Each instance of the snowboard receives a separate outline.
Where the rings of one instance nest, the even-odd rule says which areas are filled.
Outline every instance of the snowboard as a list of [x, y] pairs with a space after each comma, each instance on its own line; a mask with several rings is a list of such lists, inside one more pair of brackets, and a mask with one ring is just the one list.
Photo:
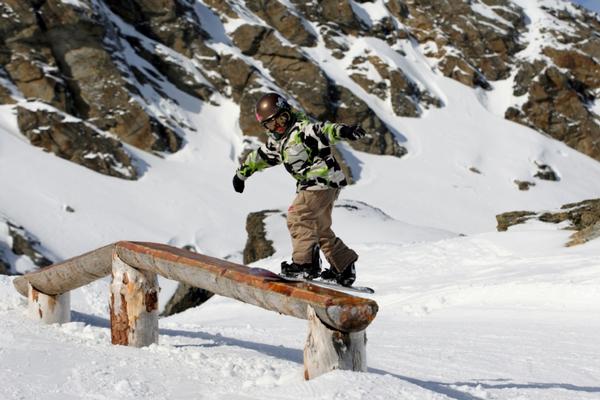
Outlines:
[[290, 277], [279, 274], [263, 268], [251, 268], [250, 271], [251, 275], [259, 276], [266, 280], [289, 282], [297, 282], [315, 285], [336, 290], [353, 292], [365, 294], [371, 294], [375, 293], [374, 289], [364, 286], [343, 286], [334, 282], [319, 280], [321, 279], [307, 279], [299, 277]]

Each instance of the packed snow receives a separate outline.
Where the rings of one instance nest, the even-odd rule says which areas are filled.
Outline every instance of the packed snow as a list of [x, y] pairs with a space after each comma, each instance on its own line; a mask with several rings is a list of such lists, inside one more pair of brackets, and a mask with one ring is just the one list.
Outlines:
[[[0, 399], [328, 399], [471, 399], [600, 399], [600, 240], [567, 249], [569, 232], [562, 226], [532, 221], [500, 233], [495, 230], [497, 213], [516, 210], [551, 211], [566, 203], [600, 197], [600, 163], [530, 129], [502, 119], [501, 108], [519, 99], [508, 98], [508, 83], [495, 83], [495, 91], [487, 97], [433, 71], [418, 47], [406, 42], [403, 57], [380, 40], [348, 38], [349, 55], [338, 61], [322, 43], [305, 51], [334, 81], [359, 95], [395, 133], [409, 153], [403, 158], [376, 156], [355, 151], [343, 143], [340, 148], [359, 182], [343, 190], [334, 213], [334, 231], [360, 254], [357, 285], [373, 286], [380, 311], [367, 331], [368, 373], [335, 371], [308, 382], [303, 380], [302, 351], [307, 333], [307, 322], [220, 297], [177, 315], [160, 319], [160, 343], [141, 349], [111, 346], [108, 313], [108, 278], [72, 292], [73, 322], [61, 325], [41, 325], [26, 318], [26, 301], [12, 288], [12, 277], [0, 276], [0, 367], [6, 382], [0, 386]], [[251, 177], [242, 196], [230, 186], [245, 141], [238, 125], [239, 107], [231, 100], [214, 94], [211, 103], [201, 103], [164, 82], [156, 82], [180, 104], [160, 100], [153, 88], [145, 88], [143, 101], [152, 112], [185, 121], [185, 147], [174, 155], [154, 155], [126, 146], [142, 172], [140, 180], [130, 181], [104, 176], [31, 146], [18, 130], [14, 106], [0, 106], [0, 214], [39, 238], [42, 249], [59, 261], [119, 240], [151, 241], [179, 246], [192, 245], [203, 254], [239, 261], [246, 240], [245, 221], [248, 212], [277, 209], [264, 221], [276, 254], [252, 265], [277, 271], [281, 261], [289, 259], [291, 248], [283, 214], [294, 197], [294, 182], [281, 167]], [[352, 58], [369, 50], [444, 101], [443, 108], [427, 110], [420, 119], [394, 116], [391, 105], [364, 91], [345, 74]], [[214, 39], [210, 46], [226, 53], [238, 54], [225, 35], [244, 21], [231, 20], [224, 26], [201, 1], [195, 9]], [[540, 42], [538, 27], [548, 16], [527, 1], [515, 0], [533, 17], [526, 56], [532, 55]], [[385, 15], [381, 1], [370, 3], [352, 2], [373, 22]], [[558, 183], [535, 179], [536, 163], [549, 165], [562, 177]], [[176, 283], [162, 279], [161, 308]], [[533, 180], [537, 185], [526, 192], [518, 190], [514, 180]], [[126, 48], [126, 62], [144, 64], [132, 48]], [[11, 241], [0, 220], [0, 245]], [[114, 19], [121, 30], [136, 34], [124, 21]]]

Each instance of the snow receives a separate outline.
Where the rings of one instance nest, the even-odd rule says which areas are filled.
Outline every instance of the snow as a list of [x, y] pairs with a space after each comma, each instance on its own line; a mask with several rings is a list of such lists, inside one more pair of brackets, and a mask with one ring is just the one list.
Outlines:
[[[235, 399], [384, 399], [395, 398], [420, 399], [597, 399], [600, 392], [597, 382], [600, 366], [597, 332], [599, 328], [600, 277], [597, 273], [600, 244], [592, 242], [576, 248], [559, 247], [568, 233], [541, 222], [505, 232], [412, 243], [360, 243], [351, 238], [348, 243], [361, 254], [359, 282], [371, 284], [378, 292], [372, 296], [380, 305], [380, 313], [368, 330], [369, 373], [333, 372], [306, 383], [302, 378], [302, 351], [308, 323], [224, 298], [215, 298], [200, 307], [160, 320], [160, 343], [141, 349], [111, 346], [106, 307], [108, 292], [105, 280], [73, 292], [73, 323], [43, 326], [26, 319], [24, 301], [11, 286], [11, 278], [0, 276], [0, 318], [0, 358], [5, 372], [11, 374], [13, 384], [0, 387], [0, 398], [31, 398], [42, 392], [49, 399], [107, 398], [152, 399], [230, 398]], [[367, 209], [355, 216], [376, 224], [388, 220], [380, 214]], [[276, 256], [256, 264], [274, 266], [282, 259]]]
[[[220, 297], [178, 315], [160, 319], [160, 343], [141, 349], [111, 346], [108, 315], [108, 279], [102, 279], [72, 292], [73, 323], [41, 326], [26, 318], [26, 303], [12, 287], [12, 278], [0, 276], [0, 365], [10, 384], [0, 385], [0, 399], [242, 399], [517, 399], [600, 399], [600, 343], [596, 337], [600, 327], [600, 240], [569, 248], [563, 246], [571, 233], [562, 226], [532, 221], [500, 233], [495, 230], [497, 213], [516, 210], [551, 211], [566, 203], [599, 197], [600, 164], [563, 144], [503, 118], [504, 108], [524, 100], [512, 98], [512, 78], [495, 83], [492, 93], [469, 88], [438, 74], [416, 44], [408, 41], [393, 49], [380, 39], [347, 37], [348, 53], [338, 61], [320, 40], [316, 47], [303, 49], [333, 80], [364, 100], [391, 129], [409, 152], [404, 158], [375, 156], [353, 150], [347, 143], [340, 147], [358, 182], [342, 191], [334, 213], [334, 231], [359, 254], [357, 285], [373, 286], [380, 312], [368, 330], [368, 373], [335, 371], [308, 382], [303, 381], [302, 352], [307, 333], [307, 322]], [[184, 147], [175, 154], [149, 154], [126, 145], [141, 170], [140, 180], [128, 181], [101, 175], [31, 146], [18, 130], [14, 106], [0, 105], [0, 215], [31, 232], [56, 259], [65, 259], [119, 240], [151, 241], [179, 246], [192, 245], [201, 253], [240, 262], [246, 239], [245, 218], [249, 212], [274, 209], [265, 222], [276, 253], [252, 265], [276, 270], [292, 250], [283, 214], [294, 197], [294, 182], [281, 167], [252, 176], [241, 196], [230, 186], [245, 139], [238, 126], [239, 106], [217, 93], [205, 104], [160, 81], [156, 86], [174, 100], [166, 102], [151, 86], [141, 88], [140, 102], [157, 115], [183, 122]], [[388, 102], [367, 93], [346, 75], [352, 59], [369, 51], [394, 68], [401, 68], [410, 78], [444, 102], [443, 108], [427, 110], [421, 118], [397, 118]], [[213, 40], [206, 43], [220, 53], [241, 56], [226, 36], [242, 23], [262, 23], [238, 2], [235, 6], [242, 16], [223, 25], [204, 4], [196, 4], [196, 13]], [[517, 0], [531, 20], [529, 46], [520, 56], [534, 57], [542, 46], [541, 27], [556, 22], [538, 6], [551, 3]], [[561, 177], [560, 183], [535, 180], [536, 163], [550, 165]], [[159, 74], [123, 42], [124, 63]], [[375, 22], [384, 14], [383, 1], [355, 3]], [[110, 21], [149, 49], [157, 46], [114, 16]], [[161, 279], [160, 309], [174, 290], [177, 283]], [[0, 245], [7, 250], [12, 245], [5, 224], [0, 220]], [[189, 71], [202, 75], [193, 61], [168, 53]], [[535, 181], [536, 186], [525, 192], [518, 191], [514, 179]], [[20, 105], [35, 109], [47, 106], [15, 96]], [[254, 61], [268, 88], [268, 71]]]

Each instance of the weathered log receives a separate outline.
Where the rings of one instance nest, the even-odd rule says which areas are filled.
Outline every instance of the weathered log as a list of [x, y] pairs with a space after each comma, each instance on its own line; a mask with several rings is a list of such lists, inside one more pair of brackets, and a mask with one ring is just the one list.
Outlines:
[[135, 347], [143, 347], [158, 342], [159, 331], [158, 326], [158, 281], [156, 273], [150, 271], [136, 270], [125, 263], [114, 253], [112, 268], [112, 280], [110, 294], [110, 307], [111, 335], [112, 343], [116, 345], [123, 345]]
[[374, 318], [378, 310], [377, 303], [370, 299], [357, 297], [341, 292], [302, 282], [285, 282], [266, 279], [262, 276], [252, 274], [251, 269], [245, 266], [160, 244], [133, 242], [118, 242], [115, 247], [115, 251], [122, 260], [133, 268], [154, 271], [167, 278], [201, 288], [223, 296], [229, 297], [273, 311], [303, 319], [307, 318], [306, 309], [307, 305], [311, 306], [322, 321], [332, 328], [344, 332], [351, 332], [364, 330]]
[[114, 243], [57, 264], [52, 265], [16, 278], [13, 283], [18, 292], [25, 297], [27, 296], [27, 284], [29, 283], [40, 290], [49, 295], [55, 295], [65, 293], [88, 284], [109, 275], [111, 271], [111, 260]]
[[306, 380], [312, 379], [330, 371], [338, 369], [365, 372], [367, 371], [366, 347], [367, 338], [364, 330], [356, 332], [342, 332], [330, 329], [319, 318], [312, 307], [309, 306], [307, 312], [309, 323], [309, 332], [304, 351], [304, 376]]
[[59, 295], [48, 295], [39, 291], [30, 284], [28, 286], [28, 313], [29, 317], [47, 324], [59, 323], [60, 324], [70, 322], [71, 318], [70, 307], [70, 292]]

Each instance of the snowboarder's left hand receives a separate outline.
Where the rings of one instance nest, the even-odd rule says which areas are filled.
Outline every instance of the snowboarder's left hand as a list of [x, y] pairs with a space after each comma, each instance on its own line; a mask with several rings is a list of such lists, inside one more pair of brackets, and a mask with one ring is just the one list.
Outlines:
[[356, 140], [360, 139], [366, 135], [366, 133], [364, 129], [359, 125], [354, 125], [350, 126], [343, 126], [340, 130], [340, 136], [343, 138], [350, 140]]
[[245, 185], [244, 181], [241, 179], [236, 175], [234, 175], [233, 180], [233, 186], [235, 191], [239, 193], [241, 193], [244, 191]]

